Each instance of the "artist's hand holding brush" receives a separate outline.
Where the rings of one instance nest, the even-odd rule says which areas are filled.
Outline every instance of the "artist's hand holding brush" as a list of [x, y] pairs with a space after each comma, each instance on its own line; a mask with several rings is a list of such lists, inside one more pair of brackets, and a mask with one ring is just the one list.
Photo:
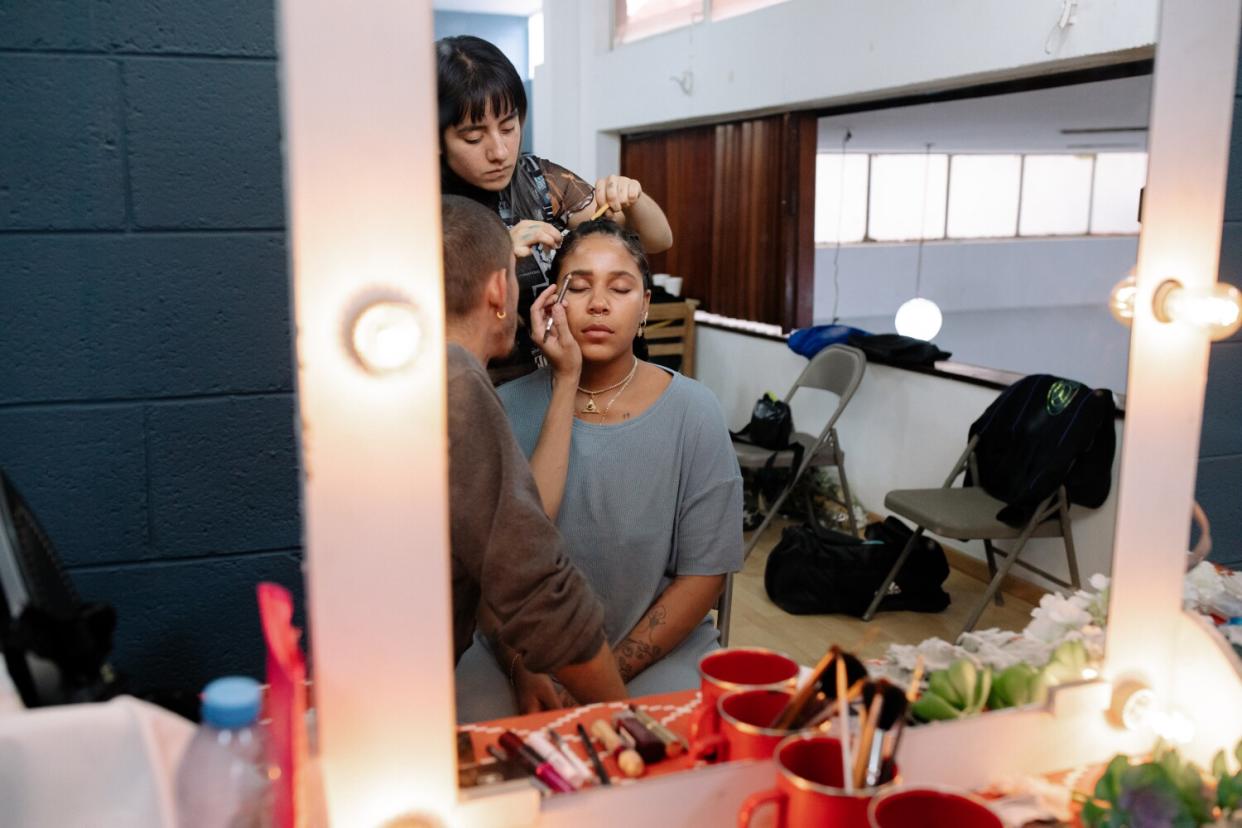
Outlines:
[[672, 230], [666, 217], [658, 204], [643, 192], [642, 185], [638, 180], [615, 174], [598, 179], [595, 184], [594, 200], [570, 219], [570, 226], [575, 227], [583, 221], [602, 217], [624, 225], [638, 234], [643, 247], [649, 253], [663, 252], [673, 245]]
[[538, 296], [531, 306], [531, 336], [541, 349], [554, 373], [554, 381], [565, 380], [576, 386], [580, 376], [582, 361], [581, 349], [571, 333], [564, 304], [564, 293], [561, 289], [570, 278], [566, 275], [561, 285], [551, 285]]
[[[537, 443], [529, 460], [547, 516], [555, 523], [563, 496], [568, 467], [576, 394], [582, 366], [581, 350], [570, 330], [564, 305], [557, 300], [565, 295], [554, 284], [543, 291], [531, 306], [531, 335], [542, 351], [552, 369], [552, 394]], [[561, 287], [569, 283], [566, 275]]]

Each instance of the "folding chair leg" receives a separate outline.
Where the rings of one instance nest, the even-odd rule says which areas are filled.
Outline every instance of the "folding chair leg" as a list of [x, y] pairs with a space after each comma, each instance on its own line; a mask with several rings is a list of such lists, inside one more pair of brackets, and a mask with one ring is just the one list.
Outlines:
[[871, 620], [890, 587], [906, 562], [919, 538], [924, 534], [924, 528], [920, 526], [916, 530], [906, 544], [893, 566], [876, 592], [868, 608], [861, 619], [866, 622]]
[[977, 623], [988, 603], [998, 591], [1004, 579], [1015, 564], [1036, 526], [1036, 522], [1032, 520], [1027, 526], [1017, 541], [1013, 549], [1009, 551], [988, 586], [983, 597], [978, 603], [963, 628], [959, 634], [971, 631]]
[[857, 524], [851, 491], [848, 483], [842, 454], [834, 436], [834, 458], [840, 479], [843, 498], [845, 503], [850, 531], [855, 536], [860, 536]]
[[793, 490], [798, 480], [807, 467], [808, 463], [804, 461], [802, 467], [794, 471], [793, 476], [768, 511], [760, 525], [747, 543], [744, 549], [744, 560], [746, 560], [774, 517], [779, 513], [779, 509]]
[[720, 598], [717, 605], [717, 626], [719, 633], [719, 642], [722, 647], [727, 647], [729, 642], [733, 585], [733, 573], [728, 573], [726, 577], [725, 584]]
[[1081, 585], [1072, 531], [1071, 521], [1069, 517], [1069, 506], [1066, 492], [1063, 486], [1059, 494], [1059, 519], [1067, 557], [1067, 561], [1071, 583], [1074, 589], [1079, 589]]
[[[989, 573], [989, 581], [995, 576], [997, 569], [995, 561], [997, 553], [991, 539], [985, 539], [984, 543]], [[997, 606], [1003, 606], [1003, 594], [998, 590], [994, 599]]]

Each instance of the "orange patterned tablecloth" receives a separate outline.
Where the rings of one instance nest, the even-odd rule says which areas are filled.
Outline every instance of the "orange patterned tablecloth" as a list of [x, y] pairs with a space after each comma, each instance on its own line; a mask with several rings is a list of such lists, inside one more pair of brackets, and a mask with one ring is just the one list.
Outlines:
[[[459, 731], [470, 733], [476, 759], [488, 758], [487, 746], [497, 744], [501, 734], [510, 729], [522, 738], [534, 732], [552, 728], [585, 761], [589, 762], [575, 726], [580, 723], [589, 731], [592, 722], [598, 719], [610, 721], [617, 712], [627, 709], [628, 704], [634, 704], [675, 733], [689, 739], [690, 723], [699, 706], [700, 694], [697, 689], [631, 699], [627, 702], [602, 703], [463, 725], [459, 726]], [[648, 765], [643, 777], [649, 777], [682, 771], [704, 763], [695, 761], [686, 752], [676, 757]], [[601, 757], [614, 784], [627, 780], [620, 770], [614, 757], [605, 758], [601, 751]]]

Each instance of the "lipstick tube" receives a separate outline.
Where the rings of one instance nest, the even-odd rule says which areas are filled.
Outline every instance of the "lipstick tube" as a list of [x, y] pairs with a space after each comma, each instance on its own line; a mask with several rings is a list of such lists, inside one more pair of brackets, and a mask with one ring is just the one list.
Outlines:
[[529, 735], [526, 739], [526, 744], [548, 763], [565, 779], [576, 789], [583, 787], [589, 777], [583, 777], [578, 768], [573, 765], [551, 742], [545, 735], [536, 732]]
[[616, 717], [617, 728], [623, 740], [628, 737], [631, 746], [648, 765], [664, 759], [666, 755], [666, 747], [664, 742], [640, 722], [637, 717], [624, 712]]
[[500, 736], [499, 743], [510, 756], [517, 758], [532, 773], [541, 781], [554, 791], [561, 792], [569, 792], [575, 789], [565, 778], [561, 776], [549, 762], [545, 761], [516, 735], [511, 731], [507, 731]]

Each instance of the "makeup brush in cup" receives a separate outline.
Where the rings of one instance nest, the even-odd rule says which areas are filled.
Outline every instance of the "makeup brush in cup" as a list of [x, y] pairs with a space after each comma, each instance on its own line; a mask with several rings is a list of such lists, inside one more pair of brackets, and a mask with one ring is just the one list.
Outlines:
[[847, 668], [843, 659], [838, 658], [835, 663], [835, 677], [837, 697], [837, 706], [840, 726], [840, 730], [838, 738], [841, 750], [841, 759], [842, 775], [847, 793], [852, 793], [854, 789], [852, 769], [852, 760], [849, 726], [849, 710], [847, 676]]
[[815, 666], [807, 680], [799, 689], [794, 697], [770, 724], [773, 729], [790, 729], [798, 719], [807, 704], [821, 689], [829, 700], [837, 698], [838, 692], [833, 684], [832, 673], [835, 660], [842, 661], [845, 667], [847, 679], [842, 691], [855, 681], [867, 678], [868, 674], [864, 664], [851, 654], [842, 652], [838, 646], [834, 645]]
[[882, 679], [863, 688], [863, 699], [870, 712], [867, 724], [869, 736], [860, 746], [859, 755], [865, 758], [865, 762], [855, 762], [862, 767], [861, 779], [856, 775], [856, 782], [867, 787], [873, 787], [881, 781], [883, 769], [893, 758], [887, 749], [892, 747], [888, 737], [899, 722], [903, 721], [908, 705], [905, 692], [900, 688]]
[[[906, 703], [905, 711], [909, 709], [917, 700], [921, 692], [921, 682], [924, 671], [924, 657], [920, 654], [917, 658], [910, 683], [905, 693]], [[903, 714], [894, 727], [886, 737], [886, 742], [885, 753], [888, 757], [895, 758], [906, 724], [906, 717], [903, 710]]]
[[[822, 708], [798, 729], [818, 729], [825, 732], [829, 730], [832, 717], [837, 713], [835, 681], [828, 685], [833, 691]], [[860, 697], [866, 679], [859, 679], [849, 686], [847, 693], [847, 700], [851, 703]]]

